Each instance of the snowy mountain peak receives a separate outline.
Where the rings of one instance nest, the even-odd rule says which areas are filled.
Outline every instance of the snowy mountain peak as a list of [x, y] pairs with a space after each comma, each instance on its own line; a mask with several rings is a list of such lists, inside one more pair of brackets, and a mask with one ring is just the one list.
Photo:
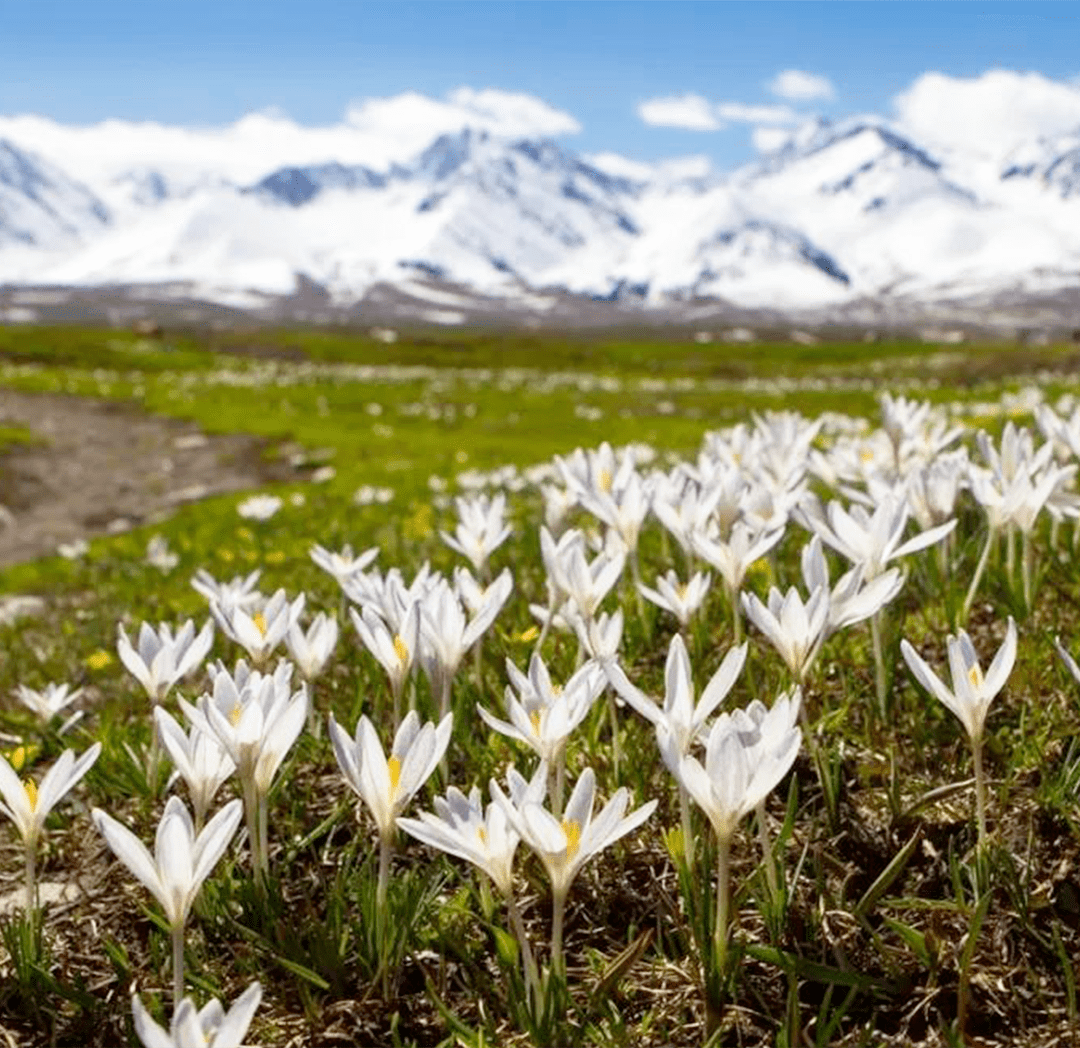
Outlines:
[[18, 147], [8, 139], [0, 139], [0, 245], [6, 242], [50, 246], [58, 241], [66, 243], [77, 240], [84, 234], [95, 232], [110, 223], [110, 214], [105, 205], [86, 188], [43, 159]]

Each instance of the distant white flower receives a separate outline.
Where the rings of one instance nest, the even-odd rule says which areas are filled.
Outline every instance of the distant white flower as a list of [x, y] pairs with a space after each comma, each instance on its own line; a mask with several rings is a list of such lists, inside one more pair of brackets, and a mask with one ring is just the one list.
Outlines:
[[281, 498], [270, 495], [260, 494], [249, 497], [237, 506], [237, 511], [240, 516], [246, 519], [258, 521], [265, 521], [273, 517], [281, 507], [283, 503]]
[[199, 569], [192, 579], [192, 585], [209, 603], [215, 603], [224, 610], [234, 607], [250, 608], [266, 599], [256, 588], [261, 572], [258, 568], [245, 577], [236, 576], [227, 583], [220, 583], [204, 569]]
[[351, 544], [346, 544], [339, 552], [330, 550], [319, 545], [314, 545], [310, 551], [310, 557], [316, 565], [334, 577], [339, 585], [367, 567], [378, 555], [379, 551], [378, 547], [372, 547], [354, 555]]
[[284, 589], [279, 589], [260, 606], [255, 606], [251, 612], [240, 606], [226, 607], [212, 602], [210, 608], [215, 620], [228, 637], [243, 647], [253, 662], [260, 666], [265, 664], [277, 646], [281, 644], [289, 630], [297, 621], [303, 609], [306, 597], [302, 593], [290, 603]]
[[311, 682], [320, 674], [332, 655], [338, 639], [338, 624], [335, 616], [319, 612], [315, 617], [305, 633], [296, 620], [291, 624], [285, 635], [286, 646], [291, 658], [296, 664], [305, 680]]
[[652, 603], [676, 617], [682, 629], [687, 628], [691, 619], [701, 606], [708, 592], [712, 577], [709, 573], [698, 572], [691, 576], [687, 583], [683, 584], [674, 571], [670, 571], [658, 577], [655, 589], [639, 584], [638, 588], [642, 595]]
[[159, 739], [187, 786], [195, 812], [195, 825], [201, 828], [214, 796], [220, 787], [235, 771], [235, 764], [214, 734], [210, 734], [193, 725], [187, 734], [172, 715], [159, 705], [154, 712]]
[[476, 571], [483, 572], [490, 554], [513, 532], [509, 525], [505, 523], [506, 497], [500, 493], [492, 497], [483, 494], [470, 498], [456, 497], [455, 502], [459, 517], [459, 522], [453, 535], [443, 531], [439, 532], [443, 541], [455, 551], [469, 559]]
[[133, 646], [122, 624], [118, 625], [118, 653], [124, 665], [144, 688], [153, 703], [161, 703], [176, 682], [194, 672], [202, 663], [208, 654], [213, 641], [213, 624], [208, 621], [197, 635], [192, 620], [188, 620], [174, 633], [169, 624], [160, 624], [156, 629], [144, 622], [140, 628], [137, 640], [137, 648]]
[[[81, 696], [84, 690], [80, 687], [72, 690], [67, 683], [60, 684], [48, 683], [43, 690], [36, 690], [20, 684], [16, 693], [21, 702], [32, 711], [44, 722], [48, 722]], [[63, 735], [83, 714], [79, 710], [61, 726], [59, 733]]]
[[62, 543], [57, 546], [57, 552], [66, 559], [73, 560], [79, 559], [86, 555], [90, 547], [85, 539], [76, 539], [69, 543]]
[[145, 561], [150, 566], [156, 568], [164, 573], [170, 572], [179, 562], [179, 556], [170, 550], [167, 541], [164, 536], [156, 535], [149, 540], [147, 547]]

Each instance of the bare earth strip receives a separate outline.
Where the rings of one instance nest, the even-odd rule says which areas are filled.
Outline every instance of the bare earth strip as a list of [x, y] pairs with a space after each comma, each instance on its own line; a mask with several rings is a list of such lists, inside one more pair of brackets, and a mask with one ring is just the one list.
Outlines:
[[32, 443], [15, 445], [0, 456], [0, 504], [13, 516], [0, 522], [0, 566], [56, 552], [58, 545], [113, 530], [122, 530], [167, 516], [182, 502], [282, 479], [290, 472], [280, 460], [269, 461], [264, 455], [266, 441], [246, 436], [207, 436], [190, 423], [147, 415], [130, 405], [84, 398], [24, 393], [0, 388], [0, 426], [30, 429], [38, 439]]

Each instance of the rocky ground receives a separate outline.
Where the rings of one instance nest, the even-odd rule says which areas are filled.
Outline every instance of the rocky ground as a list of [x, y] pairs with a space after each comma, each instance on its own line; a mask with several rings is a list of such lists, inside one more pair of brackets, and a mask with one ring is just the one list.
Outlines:
[[129, 405], [84, 398], [30, 394], [0, 388], [0, 427], [30, 430], [34, 439], [8, 445], [0, 454], [0, 566], [56, 552], [58, 546], [110, 531], [120, 531], [165, 517], [181, 503], [232, 490], [249, 488], [284, 477], [290, 470], [278, 457], [268, 457], [266, 441], [246, 436], [207, 436], [190, 423], [148, 415]]

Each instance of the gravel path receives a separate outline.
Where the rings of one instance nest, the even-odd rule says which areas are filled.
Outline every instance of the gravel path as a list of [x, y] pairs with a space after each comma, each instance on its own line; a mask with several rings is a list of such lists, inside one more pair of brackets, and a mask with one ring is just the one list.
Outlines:
[[266, 441], [246, 436], [207, 436], [191, 423], [148, 415], [127, 404], [76, 397], [30, 394], [0, 388], [0, 426], [29, 428], [39, 440], [31, 444], [13, 446], [0, 455], [0, 566], [55, 552], [60, 544], [102, 533], [120, 530], [165, 517], [181, 503], [214, 494], [253, 487], [288, 476], [290, 471], [280, 460], [265, 459]]

